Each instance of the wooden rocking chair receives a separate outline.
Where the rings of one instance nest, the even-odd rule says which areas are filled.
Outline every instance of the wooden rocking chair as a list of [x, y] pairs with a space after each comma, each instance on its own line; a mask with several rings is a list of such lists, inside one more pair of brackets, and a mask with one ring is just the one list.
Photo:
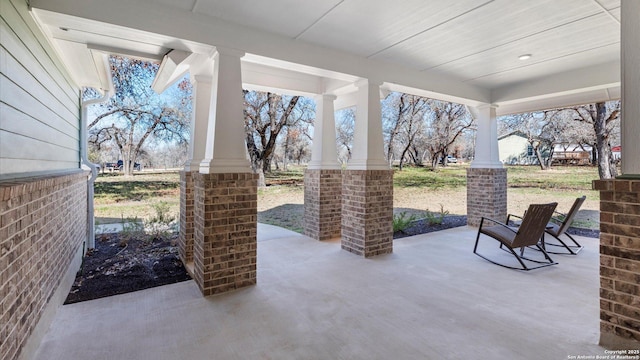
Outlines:
[[[519, 227], [511, 227], [505, 224], [489, 218], [482, 217], [473, 252], [484, 259], [497, 265], [508, 268], [527, 271], [538, 268], [557, 264], [549, 256], [544, 248], [540, 245], [540, 241], [551, 218], [558, 203], [550, 203], [548, 204], [534, 204], [530, 205], [523, 218]], [[477, 252], [479, 240], [481, 234], [488, 236], [500, 242], [500, 248], [512, 254], [522, 267], [515, 267], [506, 265], [492, 260]], [[530, 246], [535, 247], [544, 254], [545, 261], [528, 258], [524, 256], [524, 249]], [[529, 268], [524, 261], [540, 264]], [[519, 255], [514, 249], [521, 249]]]
[[[574, 203], [567, 214], [563, 214], [556, 211], [555, 213], [560, 215], [562, 217], [552, 217], [551, 221], [547, 226], [545, 230], [546, 233], [554, 237], [559, 243], [550, 242], [545, 240], [542, 244], [542, 246], [548, 253], [555, 254], [568, 254], [564, 252], [549, 251], [548, 246], [557, 247], [564, 247], [570, 255], [575, 255], [583, 249], [583, 246], [578, 243], [571, 235], [566, 232], [571, 225], [582, 204], [583, 204], [586, 199], [586, 195], [576, 199]], [[570, 239], [573, 244], [568, 244], [559, 238], [563, 234]]]

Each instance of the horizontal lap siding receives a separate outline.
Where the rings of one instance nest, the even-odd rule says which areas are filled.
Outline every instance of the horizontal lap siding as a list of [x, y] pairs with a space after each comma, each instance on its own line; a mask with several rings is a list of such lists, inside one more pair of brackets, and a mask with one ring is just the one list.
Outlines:
[[[28, 358], [42, 331], [48, 327], [51, 316], [41, 317], [45, 312], [49, 314], [59, 305], [79, 262], [79, 255], [87, 235], [87, 173], [80, 170], [80, 89], [76, 86], [29, 12], [25, 0], [0, 0], [0, 359], [16, 360], [24, 349], [24, 357]], [[30, 341], [32, 345], [24, 347]]]
[[80, 132], [79, 89], [73, 82], [53, 50], [29, 13], [25, 2], [21, 0], [1, 0], [0, 5], [0, 144], [0, 179], [31, 173], [53, 172], [78, 168], [80, 163], [79, 136]]

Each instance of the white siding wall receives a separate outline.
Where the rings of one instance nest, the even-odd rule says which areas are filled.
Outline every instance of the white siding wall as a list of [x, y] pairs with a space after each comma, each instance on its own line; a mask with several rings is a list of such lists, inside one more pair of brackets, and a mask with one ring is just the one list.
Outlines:
[[0, 0], [0, 179], [79, 168], [80, 164], [79, 131], [79, 98], [80, 90], [73, 82], [52, 48], [29, 13], [25, 0]]
[[510, 135], [499, 140], [499, 158], [501, 162], [506, 163], [510, 163], [513, 158], [520, 159], [523, 155], [527, 156], [528, 143], [527, 139], [517, 135]]

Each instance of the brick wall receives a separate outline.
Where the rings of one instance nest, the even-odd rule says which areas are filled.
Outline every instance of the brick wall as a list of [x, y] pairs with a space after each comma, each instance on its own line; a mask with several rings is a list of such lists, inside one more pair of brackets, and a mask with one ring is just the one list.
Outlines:
[[67, 272], [72, 259], [87, 237], [87, 176], [85, 172], [50, 177], [0, 182], [0, 359], [16, 359], [39, 320], [49, 300], [59, 285], [62, 278]]
[[467, 168], [467, 224], [471, 226], [479, 226], [481, 217], [487, 217], [502, 221], [506, 221], [507, 211], [507, 170], [503, 168]]
[[341, 218], [342, 170], [332, 170], [306, 169], [304, 177], [304, 234], [314, 239], [321, 240], [326, 240], [341, 237]]
[[257, 175], [248, 173], [206, 174], [194, 173], [195, 203], [194, 216], [195, 220], [194, 257], [194, 278], [204, 296], [226, 292], [256, 283], [257, 245]]
[[393, 215], [393, 170], [344, 170], [343, 174], [342, 203], [342, 249], [366, 257], [391, 253], [393, 244], [393, 233], [392, 229]]
[[192, 172], [186, 171], [180, 171], [180, 230], [178, 242], [178, 247], [180, 258], [185, 265], [193, 261], [194, 227], [194, 182]]
[[601, 286], [600, 290], [601, 330], [600, 344], [605, 347], [619, 349], [640, 349], [640, 180], [617, 180], [600, 180], [594, 181], [594, 190], [600, 190], [600, 278]]

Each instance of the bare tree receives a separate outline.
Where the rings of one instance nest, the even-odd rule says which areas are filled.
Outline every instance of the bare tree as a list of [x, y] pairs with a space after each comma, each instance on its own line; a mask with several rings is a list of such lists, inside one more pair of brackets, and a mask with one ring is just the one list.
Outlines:
[[355, 118], [355, 108], [347, 108], [338, 111], [336, 117], [336, 141], [338, 149], [338, 156], [341, 163], [346, 164], [351, 159], [354, 134]]
[[423, 146], [424, 142], [420, 141], [425, 132], [425, 119], [428, 109], [428, 99], [414, 95], [404, 94], [401, 97], [403, 105], [399, 109], [401, 114], [400, 119], [401, 127], [400, 125], [401, 142], [403, 146], [400, 157], [399, 169], [402, 170], [404, 162], [408, 156], [415, 165], [422, 165], [423, 151]]
[[191, 111], [191, 84], [187, 79], [183, 80], [162, 95], [155, 94], [150, 86], [158, 69], [158, 64], [113, 55], [110, 59], [110, 63], [115, 93], [106, 104], [96, 105], [99, 115], [88, 125], [89, 131], [89, 142], [99, 151], [102, 147], [115, 144], [119, 150], [123, 163], [124, 175], [131, 176], [136, 161], [141, 152], [146, 141], [151, 138], [180, 143], [186, 142]]
[[271, 163], [276, 147], [278, 136], [285, 127], [294, 126], [303, 121], [309, 122], [313, 120], [315, 113], [311, 102], [298, 96], [285, 96], [268, 92], [248, 91], [243, 91], [245, 100], [245, 108], [244, 112], [246, 135], [246, 143], [250, 158], [253, 171], [259, 175], [258, 186], [266, 186], [264, 174], [271, 170]]
[[410, 107], [405, 100], [406, 98], [405, 94], [393, 92], [384, 99], [381, 105], [383, 113], [382, 117], [385, 133], [385, 137], [387, 148], [387, 159], [390, 165], [392, 165], [395, 153], [395, 141], [400, 134], [403, 126], [407, 119], [406, 114]]
[[597, 157], [598, 170], [600, 179], [607, 179], [614, 178], [617, 174], [616, 168], [612, 158], [610, 142], [616, 126], [619, 127], [620, 101], [616, 101], [607, 103], [602, 102], [574, 107], [573, 110], [576, 116], [574, 120], [586, 123], [591, 125], [595, 134], [595, 146]]
[[428, 141], [428, 148], [431, 158], [431, 164], [434, 169], [437, 168], [440, 159], [442, 159], [442, 163], [445, 167], [447, 163], [447, 158], [452, 146], [461, 135], [474, 127], [474, 122], [464, 105], [460, 104], [430, 99], [427, 103], [429, 107], [430, 114], [426, 128]]

